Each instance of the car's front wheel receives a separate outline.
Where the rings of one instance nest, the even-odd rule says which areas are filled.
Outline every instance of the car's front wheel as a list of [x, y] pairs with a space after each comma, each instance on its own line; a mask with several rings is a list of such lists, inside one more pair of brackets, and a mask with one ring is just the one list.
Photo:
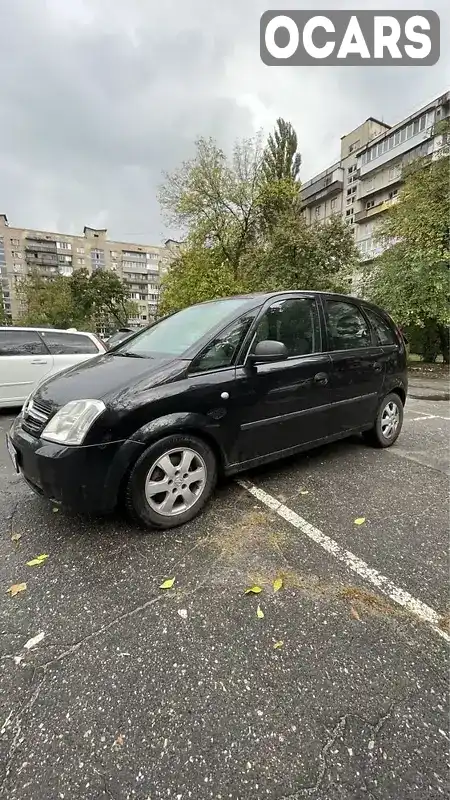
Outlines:
[[364, 434], [364, 438], [369, 443], [377, 447], [383, 448], [390, 447], [397, 439], [401, 431], [403, 423], [403, 404], [401, 399], [397, 393], [391, 393], [385, 397], [380, 406], [373, 428]]
[[168, 529], [182, 525], [195, 517], [204, 506], [213, 492], [217, 479], [217, 464], [215, 456], [208, 444], [194, 436], [178, 434], [154, 442], [138, 459], [129, 477], [126, 492], [126, 506], [132, 516], [149, 528]]

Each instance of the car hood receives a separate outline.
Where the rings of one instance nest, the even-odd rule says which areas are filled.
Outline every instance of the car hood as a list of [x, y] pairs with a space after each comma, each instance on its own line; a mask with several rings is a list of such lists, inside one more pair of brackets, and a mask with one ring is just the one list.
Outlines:
[[97, 399], [109, 403], [128, 406], [134, 404], [142, 393], [152, 388], [175, 379], [185, 371], [189, 362], [171, 357], [136, 358], [117, 355], [113, 353], [108, 353], [69, 368], [44, 381], [34, 395], [34, 399], [50, 405], [53, 409], [60, 408], [68, 401], [82, 399]]

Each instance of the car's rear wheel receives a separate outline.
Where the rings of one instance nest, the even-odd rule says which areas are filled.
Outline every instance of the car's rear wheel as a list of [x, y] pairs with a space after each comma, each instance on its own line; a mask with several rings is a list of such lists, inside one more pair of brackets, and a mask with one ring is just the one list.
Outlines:
[[127, 509], [133, 517], [149, 528], [168, 529], [182, 525], [197, 516], [213, 492], [217, 479], [217, 465], [215, 456], [208, 444], [194, 436], [181, 434], [166, 437], [152, 444], [141, 456], [136, 463], [128, 479], [125, 502]]
[[371, 430], [365, 432], [364, 437], [367, 442], [372, 445], [377, 447], [384, 448], [392, 446], [397, 439], [401, 431], [403, 423], [403, 404], [401, 399], [397, 393], [391, 393], [385, 397], [380, 406], [374, 426]]

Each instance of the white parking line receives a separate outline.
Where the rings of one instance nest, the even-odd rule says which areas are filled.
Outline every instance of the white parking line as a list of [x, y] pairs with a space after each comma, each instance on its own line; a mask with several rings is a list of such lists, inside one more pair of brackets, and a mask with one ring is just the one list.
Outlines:
[[238, 480], [238, 484], [253, 496], [307, 536], [331, 555], [365, 580], [369, 581], [392, 600], [407, 610], [422, 621], [428, 623], [437, 634], [450, 644], [450, 636], [440, 628], [440, 616], [436, 611], [404, 590], [396, 586], [387, 578], [351, 552], [343, 548], [335, 541], [264, 490], [245, 480]]
[[450, 420], [450, 417], [446, 416], [439, 415], [435, 415], [427, 414], [423, 412], [418, 412], [422, 416], [414, 417], [412, 418], [406, 415], [405, 414], [405, 419], [408, 421], [418, 421], [432, 419], [439, 419], [446, 420], [446, 421]]

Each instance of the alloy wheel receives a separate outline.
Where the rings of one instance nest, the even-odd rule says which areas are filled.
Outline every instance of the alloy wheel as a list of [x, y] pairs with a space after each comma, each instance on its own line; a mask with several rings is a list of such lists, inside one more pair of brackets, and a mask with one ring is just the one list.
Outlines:
[[398, 428], [400, 421], [400, 414], [398, 406], [394, 401], [389, 401], [383, 409], [381, 420], [381, 430], [385, 439], [393, 438]]
[[205, 462], [199, 453], [189, 448], [177, 448], [168, 451], [158, 458], [148, 471], [145, 483], [145, 495], [147, 502], [151, 509], [161, 515], [171, 517], [189, 510], [199, 499], [205, 488], [207, 477], [207, 468]]

